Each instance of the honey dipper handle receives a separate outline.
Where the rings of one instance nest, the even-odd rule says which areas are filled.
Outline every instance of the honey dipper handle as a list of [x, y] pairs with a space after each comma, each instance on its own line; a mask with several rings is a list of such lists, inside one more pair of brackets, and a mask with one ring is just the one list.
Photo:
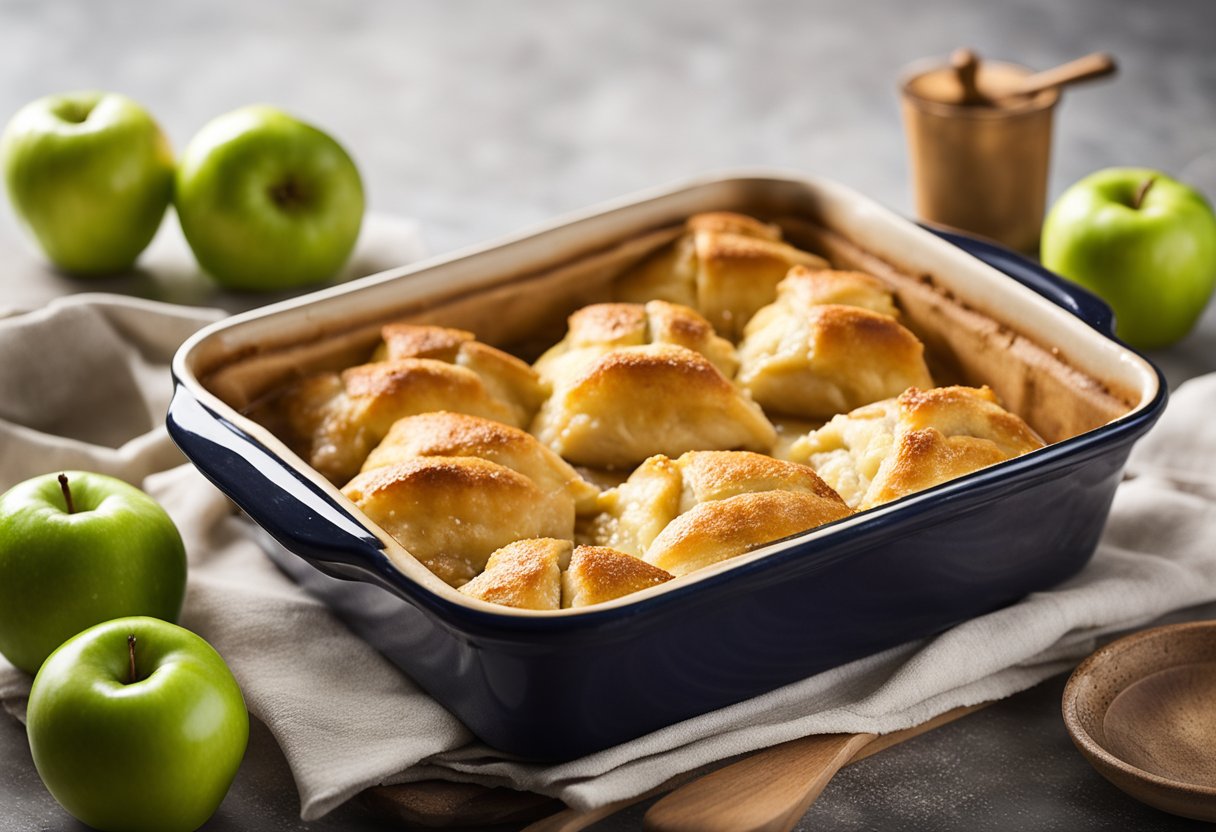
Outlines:
[[1053, 68], [1029, 75], [1018, 84], [1015, 94], [1022, 95], [1030, 95], [1049, 89], [1113, 74], [1117, 68], [1115, 61], [1111, 56], [1105, 53], [1095, 52]]
[[986, 98], [979, 90], [977, 84], [977, 75], [979, 64], [979, 57], [972, 49], [961, 48], [954, 51], [950, 57], [950, 63], [954, 71], [960, 87], [960, 96], [959, 103], [963, 105], [976, 105], [986, 103]]
[[756, 753], [682, 786], [653, 805], [644, 817], [644, 828], [658, 832], [785, 832], [793, 827], [837, 771], [851, 760], [859, 750], [875, 739], [875, 734], [817, 735], [787, 742]]

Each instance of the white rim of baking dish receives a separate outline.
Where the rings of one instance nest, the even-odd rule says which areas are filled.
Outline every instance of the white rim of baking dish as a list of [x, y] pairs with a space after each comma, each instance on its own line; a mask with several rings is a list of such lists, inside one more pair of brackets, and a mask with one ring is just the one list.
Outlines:
[[[204, 406], [271, 451], [355, 518], [382, 546], [382, 553], [397, 572], [446, 601], [483, 614], [528, 618], [586, 616], [646, 601], [754, 563], [773, 554], [890, 514], [986, 472], [1065, 446], [1095, 432], [1131, 420], [1160, 394], [1160, 375], [1148, 361], [1112, 337], [1097, 331], [1073, 314], [963, 250], [892, 211], [842, 185], [814, 176], [772, 169], [744, 169], [715, 172], [632, 194], [578, 211], [504, 237], [235, 315], [203, 328], [184, 343], [173, 359], [173, 376]], [[200, 346], [214, 338], [225, 340], [230, 351], [261, 342], [284, 314], [347, 297], [366, 295], [373, 299], [378, 287], [413, 277], [394, 289], [394, 301], [400, 303], [429, 296], [441, 278], [444, 292], [487, 287], [495, 283], [475, 259], [555, 235], [568, 236], [571, 247], [580, 225], [591, 223], [624, 226], [675, 224], [681, 211], [673, 205], [706, 189], [765, 184], [806, 188], [818, 198], [824, 224], [859, 243], [866, 251], [911, 273], [931, 273], [961, 301], [978, 309], [1003, 309], [1002, 320], [1019, 322], [1016, 330], [1040, 345], [1054, 345], [1073, 366], [1092, 377], [1121, 381], [1127, 389], [1139, 391], [1140, 399], [1127, 413], [1091, 431], [913, 495], [783, 539], [639, 592], [593, 606], [558, 610], [527, 610], [497, 605], [466, 596], [434, 575], [329, 482], [263, 426], [235, 410], [204, 387], [193, 372], [192, 361]], [[700, 211], [732, 209], [701, 205], [682, 212], [684, 217]], [[445, 268], [458, 274], [429, 274]]]

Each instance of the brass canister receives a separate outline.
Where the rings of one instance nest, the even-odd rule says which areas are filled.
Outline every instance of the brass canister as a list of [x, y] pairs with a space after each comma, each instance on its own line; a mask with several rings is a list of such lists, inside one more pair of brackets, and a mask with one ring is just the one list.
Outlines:
[[[1045, 209], [1052, 131], [1052, 114], [1060, 96], [1053, 88], [1031, 95], [977, 104], [962, 104], [955, 70], [950, 66], [938, 62], [910, 67], [901, 85], [902, 109], [909, 151], [916, 210], [920, 219], [985, 236], [1020, 251], [1036, 250]], [[988, 61], [979, 66], [975, 85], [979, 90], [1007, 88], [1032, 71], [1019, 65]]]

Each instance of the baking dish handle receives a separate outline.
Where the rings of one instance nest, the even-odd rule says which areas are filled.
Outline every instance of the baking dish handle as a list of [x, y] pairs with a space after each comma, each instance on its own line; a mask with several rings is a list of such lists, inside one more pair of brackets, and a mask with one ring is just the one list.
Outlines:
[[1068, 311], [1104, 335], [1114, 336], [1115, 322], [1113, 310], [1100, 298], [1087, 290], [1053, 273], [1026, 257], [998, 244], [960, 233], [924, 226], [933, 233], [976, 257]]
[[366, 565], [368, 554], [382, 550], [382, 544], [316, 485], [300, 476], [252, 437], [208, 409], [183, 385], [178, 382], [168, 412], [166, 423], [171, 437], [202, 473], [277, 540], [292, 551], [308, 559], [321, 562]]

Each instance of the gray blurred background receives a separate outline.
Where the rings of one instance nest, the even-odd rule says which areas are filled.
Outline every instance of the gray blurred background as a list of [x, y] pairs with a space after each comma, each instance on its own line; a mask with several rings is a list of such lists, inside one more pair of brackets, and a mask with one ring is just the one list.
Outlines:
[[[1216, 0], [873, 0], [619, 0], [595, 3], [552, 0], [345, 0], [210, 0], [203, 2], [0, 0], [0, 121], [40, 95], [79, 88], [118, 90], [140, 101], [159, 119], [178, 151], [208, 119], [249, 102], [272, 103], [316, 124], [344, 142], [362, 170], [372, 210], [414, 217], [435, 254], [479, 242], [608, 198], [702, 172], [733, 166], [771, 166], [832, 177], [905, 213], [912, 209], [896, 88], [902, 66], [967, 45], [984, 55], [1044, 68], [1098, 49], [1114, 53], [1122, 68], [1117, 78], [1066, 92], [1058, 114], [1050, 196], [1091, 171], [1111, 165], [1151, 166], [1190, 177], [1216, 197]], [[1099, 778], [1074, 751], [1060, 723], [1058, 679], [843, 771], [798, 829], [1066, 830], [1190, 829], [1194, 824], [1144, 808]], [[207, 830], [381, 829], [355, 806], [346, 806], [317, 825], [302, 825], [286, 765], [265, 728], [255, 724], [250, 752], [229, 798]], [[0, 830], [78, 829], [41, 789], [19, 724], [0, 716]], [[0, 202], [0, 306], [34, 306], [68, 291], [129, 288], [137, 283], [73, 281], [42, 267], [19, 233], [5, 199]], [[1155, 357], [1177, 379], [1216, 368], [1216, 311], [1213, 306], [1196, 335]], [[638, 829], [643, 806], [594, 827], [603, 830]]]
[[[418, 217], [434, 252], [480, 241], [597, 201], [699, 172], [730, 166], [776, 166], [831, 176], [902, 211], [912, 209], [895, 85], [902, 66], [968, 44], [982, 54], [1042, 68], [1102, 48], [1122, 62], [1118, 78], [1066, 92], [1057, 125], [1051, 194], [1092, 170], [1114, 164], [1154, 165], [1174, 174], [1216, 144], [1216, 4], [1209, 0], [1036, 0], [1032, 2], [704, 0], [350, 2], [227, 0], [200, 2], [51, 2], [8, 0], [0, 4], [0, 119], [39, 95], [81, 87], [121, 91], [141, 102], [160, 120], [178, 151], [209, 118], [250, 102], [266, 102], [285, 108], [333, 133], [360, 163], [373, 209]], [[0, 255], [15, 243], [11, 214], [5, 214]]]

